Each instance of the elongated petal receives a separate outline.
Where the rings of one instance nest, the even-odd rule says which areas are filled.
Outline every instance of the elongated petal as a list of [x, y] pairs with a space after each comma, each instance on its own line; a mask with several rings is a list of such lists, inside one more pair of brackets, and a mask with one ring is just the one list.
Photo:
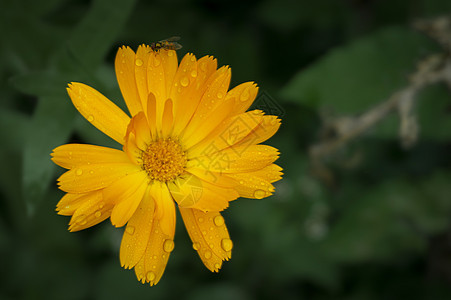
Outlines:
[[152, 224], [152, 228], [144, 254], [135, 266], [135, 272], [139, 281], [148, 282], [152, 286], [158, 283], [163, 274], [170, 255], [174, 247], [174, 235], [167, 235], [160, 225], [160, 220], [154, 217], [154, 220]]
[[71, 216], [75, 211], [78, 208], [83, 204], [83, 197], [87, 195], [88, 194], [78, 194], [66, 193], [60, 200], [57, 205], [56, 210], [60, 215]]
[[178, 203], [179, 207], [190, 208], [195, 208], [204, 211], [221, 211], [228, 207], [228, 202], [236, 199], [239, 195], [234, 189], [215, 186], [207, 182], [201, 180], [196, 176], [188, 174], [178, 178], [173, 182], [167, 184], [174, 200]]
[[248, 145], [252, 145], [261, 143], [272, 137], [278, 130], [281, 124], [281, 120], [276, 116], [264, 116], [258, 126], [251, 131], [248, 135], [235, 144], [237, 146]]
[[69, 224], [69, 230], [72, 232], [77, 231], [91, 227], [105, 220], [110, 216], [113, 205], [103, 200], [103, 196], [101, 191], [96, 191], [87, 194], [80, 199], [82, 203], [76, 210], [73, 215]]
[[92, 164], [115, 163], [130, 163], [130, 161], [124, 152], [116, 149], [92, 145], [82, 144], [65, 144], [54, 149], [52, 153], [52, 161], [64, 168], [69, 169], [84, 165]]
[[233, 188], [238, 185], [238, 184], [235, 179], [229, 177], [227, 173], [212, 172], [204, 169], [192, 167], [186, 170], [186, 171], [202, 180], [217, 186], [228, 188]]
[[114, 226], [121, 227], [125, 225], [134, 213], [143, 198], [145, 192], [148, 187], [147, 180], [147, 175], [145, 171], [140, 171], [124, 177], [118, 180], [103, 190], [103, 195], [106, 202], [114, 203], [114, 208], [111, 215], [111, 221]]
[[155, 201], [150, 195], [150, 189], [147, 189], [146, 193], [132, 217], [130, 219], [124, 232], [120, 249], [120, 259], [122, 267], [127, 268], [132, 268], [137, 264], [144, 254], [152, 231], [155, 207]]
[[143, 110], [140, 98], [138, 92], [136, 84], [135, 75], [135, 52], [128, 47], [123, 46], [118, 50], [115, 61], [115, 68], [117, 80], [122, 94], [131, 115], [132, 116], [136, 115], [138, 112]]
[[148, 62], [151, 51], [150, 47], [145, 45], [140, 45], [136, 51], [135, 60], [135, 76], [136, 84], [143, 111], [146, 111], [147, 97], [149, 93], [148, 83], [147, 76], [147, 72]]
[[66, 172], [59, 177], [58, 182], [61, 190], [71, 193], [85, 193], [104, 188], [108, 186], [115, 181], [127, 175], [142, 171], [142, 169], [136, 165], [128, 163], [110, 163], [108, 164], [85, 165], [70, 170]]
[[193, 243], [193, 248], [198, 252], [199, 256], [206, 267], [213, 272], [217, 272], [221, 267], [223, 261], [231, 258], [231, 252], [233, 245], [231, 240], [223, 218], [219, 212], [203, 212], [195, 209], [185, 208], [179, 208], [181, 214], [186, 228]]
[[187, 162], [187, 169], [192, 167], [202, 169], [207, 172], [230, 173], [239, 173], [253, 171], [261, 169], [271, 164], [278, 158], [279, 154], [278, 149], [265, 145], [253, 145], [249, 146], [245, 146], [231, 147], [213, 154], [199, 157], [192, 159]]
[[253, 82], [247, 82], [239, 85], [234, 88], [227, 93], [226, 100], [234, 102], [234, 110], [235, 114], [243, 113], [251, 106], [255, 99], [258, 93], [258, 89], [257, 85]]
[[122, 110], [100, 93], [94, 89], [82, 83], [72, 82], [67, 89], [69, 95], [76, 109], [92, 124], [101, 131], [123, 145], [127, 126], [130, 121], [130, 119]]
[[[198, 129], [203, 125], [205, 121], [212, 113], [217, 107], [224, 104], [224, 100], [230, 81], [231, 76], [231, 72], [229, 68], [223, 67], [216, 71], [212, 76], [211, 83], [209, 83], [207, 88], [201, 99], [197, 108], [192, 118], [186, 127], [183, 136], [190, 136]], [[216, 115], [218, 112], [216, 110]]]
[[156, 217], [159, 221], [160, 226], [164, 233], [170, 236], [173, 236], [175, 232], [176, 217], [175, 214], [175, 207], [174, 202], [166, 184], [157, 181], [152, 183], [151, 190], [151, 194], [154, 198], [156, 203]]
[[235, 116], [227, 120], [220, 126], [201, 141], [189, 149], [188, 154], [190, 158], [214, 153], [239, 143], [245, 139], [249, 139], [253, 144], [257, 137], [252, 135], [252, 133], [258, 126], [262, 122], [264, 117], [262, 111], [256, 110]]

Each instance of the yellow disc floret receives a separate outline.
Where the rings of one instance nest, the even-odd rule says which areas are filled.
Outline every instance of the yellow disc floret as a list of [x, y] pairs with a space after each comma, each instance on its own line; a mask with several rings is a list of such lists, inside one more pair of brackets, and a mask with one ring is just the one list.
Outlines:
[[180, 144], [170, 138], [166, 139], [160, 139], [150, 144], [145, 151], [142, 152], [142, 168], [147, 172], [150, 179], [165, 182], [172, 181], [178, 176], [184, 173], [184, 169], [186, 164], [186, 156]]

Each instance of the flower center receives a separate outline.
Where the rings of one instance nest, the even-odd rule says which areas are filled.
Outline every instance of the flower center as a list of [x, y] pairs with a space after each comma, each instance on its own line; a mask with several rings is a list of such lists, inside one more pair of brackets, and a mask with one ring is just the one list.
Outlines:
[[171, 181], [184, 172], [184, 168], [186, 164], [186, 157], [179, 143], [169, 138], [167, 139], [160, 139], [150, 144], [142, 154], [142, 160], [143, 162], [142, 167], [148, 174], [151, 180], [156, 180], [164, 182]]

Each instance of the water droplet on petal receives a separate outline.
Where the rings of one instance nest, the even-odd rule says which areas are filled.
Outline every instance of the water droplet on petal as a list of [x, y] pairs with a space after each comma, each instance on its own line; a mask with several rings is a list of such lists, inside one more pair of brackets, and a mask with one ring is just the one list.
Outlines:
[[261, 199], [265, 197], [266, 194], [265, 191], [258, 189], [254, 192], [254, 197], [257, 199]]
[[248, 100], [250, 98], [250, 94], [248, 88], [247, 88], [241, 93], [240, 97], [240, 101], [244, 102]]
[[243, 182], [245, 181], [241, 180], [238, 182], [242, 185], [245, 183]]
[[155, 255], [154, 254], [153, 259], [157, 259], [157, 256]]
[[164, 251], [169, 253], [173, 251], [174, 247], [174, 243], [173, 240], [167, 239], [166, 239], [163, 244], [163, 249]]
[[222, 97], [223, 99], [223, 94], [222, 93], [218, 93], [217, 96], [217, 98], [221, 99]]
[[183, 87], [185, 87], [189, 85], [189, 79], [185, 76], [181, 78], [180, 83]]
[[148, 281], [153, 281], [156, 277], [155, 273], [151, 271], [149, 271], [146, 275], [147, 282]]
[[200, 223], [204, 222], [204, 218], [201, 217], [198, 219], [199, 223]]
[[194, 55], [191, 56], [191, 61], [194, 62], [196, 61], [196, 59]]
[[192, 70], [190, 74], [191, 74], [192, 77], [197, 77], [197, 70]]
[[221, 227], [224, 223], [224, 218], [220, 215], [219, 215], [215, 217], [214, 220], [214, 224], [219, 227], [220, 225]]
[[206, 231], [202, 231], [202, 234], [205, 235], [208, 233]]
[[169, 57], [173, 56], [174, 52], [173, 54], [173, 51], [168, 51], [168, 55]]
[[161, 61], [160, 60], [160, 56], [158, 55], [154, 57], [154, 61], [153, 62], [155, 67], [158, 67], [159, 66]]
[[102, 213], [100, 211], [96, 211], [94, 215], [95, 215], [96, 218], [99, 218], [100, 217]]
[[76, 171], [76, 175], [80, 176], [81, 175], [83, 174], [83, 170], [81, 169], [77, 169]]
[[221, 266], [219, 263], [216, 263], [214, 266], [217, 271]]
[[232, 250], [233, 246], [233, 242], [229, 239], [223, 239], [221, 242], [221, 246], [223, 249], [223, 250], [227, 252]]
[[94, 120], [94, 116], [93, 115], [89, 115], [87, 118], [87, 119], [89, 122], [93, 122]]
[[135, 62], [136, 66], [140, 67], [141, 66], [143, 65], [143, 61], [140, 59], [136, 59]]
[[212, 257], [212, 253], [210, 251], [206, 251], [204, 254], [204, 256], [206, 259], [210, 259]]
[[196, 251], [200, 249], [200, 243], [196, 242], [194, 244], [193, 242], [193, 246], [192, 244], [194, 250], [196, 250]]
[[133, 226], [127, 226], [126, 228], [126, 232], [131, 235], [133, 235], [135, 231], [135, 227]]

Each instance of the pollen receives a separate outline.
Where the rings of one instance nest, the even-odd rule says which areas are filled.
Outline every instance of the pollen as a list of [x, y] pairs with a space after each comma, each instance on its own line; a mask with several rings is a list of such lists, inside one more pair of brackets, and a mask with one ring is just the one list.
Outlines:
[[187, 161], [185, 153], [179, 143], [170, 138], [166, 139], [160, 139], [150, 144], [145, 151], [142, 152], [142, 168], [147, 172], [150, 179], [165, 182], [172, 181], [180, 175], [184, 173], [185, 167]]

